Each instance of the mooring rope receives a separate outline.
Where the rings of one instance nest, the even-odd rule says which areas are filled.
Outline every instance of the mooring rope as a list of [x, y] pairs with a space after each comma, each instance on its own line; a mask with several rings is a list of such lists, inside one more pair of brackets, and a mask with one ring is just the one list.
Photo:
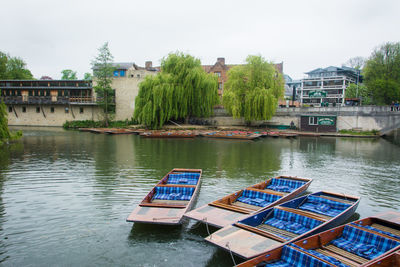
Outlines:
[[207, 232], [210, 237], [210, 241], [212, 239], [212, 235], [210, 233], [207, 220], [207, 217], [204, 217], [203, 220], [205, 221]]
[[235, 262], [233, 254], [229, 246], [229, 241], [228, 243], [227, 241], [226, 246], [229, 250], [231, 256], [234, 266], [236, 266], [236, 262]]

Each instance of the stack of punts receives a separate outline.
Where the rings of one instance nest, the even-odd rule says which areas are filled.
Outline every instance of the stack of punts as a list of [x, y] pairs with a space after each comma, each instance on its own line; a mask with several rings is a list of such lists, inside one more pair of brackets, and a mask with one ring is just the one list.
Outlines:
[[355, 211], [359, 203], [360, 198], [347, 195], [322, 191], [297, 198], [277, 206], [259, 212], [237, 222], [232, 225], [225, 227], [206, 237], [207, 241], [241, 257], [248, 259], [259, 255], [280, 245], [306, 237], [314, 233], [322, 231], [338, 225], [345, 222]]
[[200, 136], [209, 138], [226, 139], [245, 140], [254, 140], [259, 138], [263, 135], [260, 134], [244, 132], [234, 131], [233, 132], [227, 131], [218, 131], [216, 132], [208, 132], [200, 133]]
[[312, 181], [312, 179], [287, 176], [277, 176], [279, 177], [270, 178], [264, 181], [241, 190], [200, 207], [185, 214], [184, 216], [219, 228], [226, 226], [246, 217], [250, 214], [280, 204], [297, 196], [306, 190]]
[[128, 222], [135, 222], [157, 224], [174, 225], [181, 224], [183, 214], [190, 209], [197, 194], [198, 194], [202, 171], [201, 169], [179, 169], [175, 168], [162, 178], [160, 182], [150, 191], [138, 206], [134, 210], [127, 219]]
[[197, 136], [198, 135], [196, 132], [190, 131], [168, 131], [164, 132], [160, 131], [153, 131], [151, 132], [144, 132], [140, 133], [140, 136], [148, 138], [193, 138]]
[[356, 266], [400, 266], [400, 225], [380, 218], [371, 217], [343, 225], [309, 237], [279, 247], [268, 251], [257, 257], [240, 264], [241, 267], [254, 266]]

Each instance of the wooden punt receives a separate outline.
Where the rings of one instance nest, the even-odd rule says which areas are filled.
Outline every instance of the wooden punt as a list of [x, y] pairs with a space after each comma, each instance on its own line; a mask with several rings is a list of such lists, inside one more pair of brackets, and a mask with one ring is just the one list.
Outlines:
[[116, 128], [113, 128], [109, 129], [103, 132], [106, 134], [120, 135], [123, 134], [136, 134], [134, 135], [140, 134], [136, 131], [138, 130], [130, 129]]
[[[223, 228], [206, 237], [207, 241], [241, 257], [247, 259], [255, 257], [265, 252], [288, 243], [308, 236], [314, 233], [326, 230], [330, 228], [345, 222], [355, 211], [359, 203], [360, 198], [347, 195], [323, 191], [297, 198], [274, 207], [259, 212], [251, 215], [229, 226]], [[327, 210], [315, 212], [316, 207], [321, 208], [325, 205]], [[314, 207], [312, 212], [309, 207]]]
[[[342, 264], [349, 266], [399, 266], [400, 260], [400, 224], [374, 217], [370, 217], [349, 223], [294, 242], [288, 245], [302, 253], [324, 262], [330, 266], [335, 266]], [[280, 259], [282, 246], [281, 247], [268, 251], [255, 258], [238, 265], [242, 267], [255, 266], [268, 266], [268, 263], [276, 261]], [[370, 255], [365, 255], [356, 252], [357, 243], [353, 243], [345, 249], [336, 246], [335, 240], [340, 243], [338, 239], [346, 236], [358, 237], [363, 242], [357, 246], [364, 248], [375, 244], [380, 253]], [[345, 230], [352, 235], [344, 234]], [[347, 241], [354, 241], [355, 239]]]
[[[229, 225], [248, 216], [248, 214], [254, 213], [261, 210], [269, 208], [284, 202], [293, 198], [304, 192], [308, 188], [313, 179], [288, 176], [276, 176], [278, 177], [271, 178], [226, 196], [195, 209], [185, 214], [184, 216], [213, 226], [219, 228]], [[264, 207], [246, 204], [237, 200], [243, 194], [244, 190], [256, 191], [279, 197], [280, 198]], [[294, 181], [299, 186], [290, 192], [283, 192], [282, 191], [267, 189], [274, 183], [273, 179], [285, 182]]]
[[193, 138], [197, 136], [197, 134], [196, 132], [188, 131], [169, 131], [165, 132], [146, 132], [140, 133], [140, 136], [147, 138]]
[[254, 140], [260, 138], [261, 138], [262, 135], [253, 133], [241, 132], [236, 133], [234, 132], [210, 132], [206, 133], [201, 133], [200, 136], [209, 138], [224, 139], [243, 140]]
[[198, 193], [201, 179], [202, 169], [179, 169], [175, 168], [164, 176], [153, 188], [133, 211], [126, 220], [129, 222], [135, 222], [155, 224], [176, 225], [181, 224], [184, 213], [192, 208], [193, 201]]

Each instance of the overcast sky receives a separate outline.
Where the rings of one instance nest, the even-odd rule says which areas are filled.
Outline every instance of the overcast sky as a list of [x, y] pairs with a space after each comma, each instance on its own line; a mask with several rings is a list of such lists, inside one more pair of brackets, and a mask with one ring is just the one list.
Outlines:
[[239, 64], [244, 62], [248, 54], [259, 54], [269, 61], [284, 63], [284, 72], [294, 78], [302, 78], [306, 72], [319, 67], [339, 66], [353, 56], [369, 57], [374, 48], [386, 42], [400, 42], [400, 0], [374, 0], [354, 1], [350, 0], [318, 1], [250, 1], [217, 1], [168, 1], [74, 0], [65, 1], [57, 0], [4, 0], [1, 5], [0, 26], [0, 50], [14, 56], [22, 57], [36, 79], [46, 75], [58, 80], [62, 69], [71, 69], [78, 72], [78, 78], [82, 78], [85, 72], [91, 72], [90, 62], [98, 54], [98, 48], [108, 41], [115, 62], [134, 62], [140, 66], [144, 66], [145, 61], [153, 61], [153, 65], [159, 65], [162, 58], [171, 52], [182, 51], [201, 59], [202, 64], [214, 64], [218, 57], [225, 57], [226, 64]]

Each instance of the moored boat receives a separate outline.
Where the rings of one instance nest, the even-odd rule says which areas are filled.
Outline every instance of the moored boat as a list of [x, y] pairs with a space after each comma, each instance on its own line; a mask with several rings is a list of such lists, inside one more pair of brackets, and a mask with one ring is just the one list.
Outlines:
[[140, 136], [148, 138], [193, 138], [197, 136], [197, 133], [192, 131], [165, 131], [167, 132], [159, 131], [154, 131], [150, 132], [144, 132], [140, 133]]
[[287, 176], [277, 176], [279, 177], [269, 178], [264, 181], [223, 197], [191, 211], [185, 214], [184, 216], [219, 228], [226, 226], [246, 217], [250, 214], [279, 204], [291, 199], [297, 196], [306, 190], [312, 182], [312, 179]]
[[254, 140], [259, 138], [263, 135], [259, 134], [245, 132], [233, 131], [218, 131], [216, 132], [209, 132], [201, 133], [200, 136], [209, 138], [226, 139], [245, 140]]
[[[349, 223], [294, 242], [287, 245], [291, 250], [295, 250], [297, 254], [305, 255], [324, 262], [330, 266], [400, 266], [392, 264], [400, 261], [400, 254], [396, 253], [400, 248], [400, 225], [383, 219], [372, 217]], [[268, 251], [257, 257], [240, 264], [241, 267], [256, 266], [273, 266], [288, 261], [289, 255], [287, 251], [281, 251], [285, 247], [281, 247]], [[292, 257], [292, 264], [296, 262], [296, 258]], [[297, 260], [301, 258], [297, 256]]]
[[128, 222], [135, 222], [174, 225], [181, 224], [183, 214], [192, 207], [193, 202], [197, 194], [198, 194], [202, 171], [201, 169], [174, 169], [163, 177], [134, 210], [127, 219]]
[[359, 203], [360, 198], [347, 195], [323, 191], [297, 198], [274, 207], [259, 212], [251, 215], [229, 226], [223, 228], [206, 237], [206, 241], [218, 246], [239, 256], [248, 259], [259, 255], [283, 244], [297, 240], [338, 225], [345, 222], [355, 211]]

